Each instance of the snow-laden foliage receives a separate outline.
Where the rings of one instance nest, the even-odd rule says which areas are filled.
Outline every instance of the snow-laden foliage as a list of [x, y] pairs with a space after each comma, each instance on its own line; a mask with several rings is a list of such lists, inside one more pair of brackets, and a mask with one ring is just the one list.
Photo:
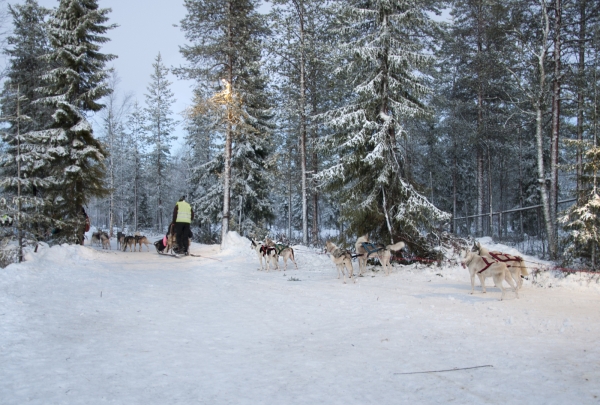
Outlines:
[[58, 236], [59, 240], [76, 241], [83, 225], [80, 210], [94, 197], [101, 197], [107, 193], [104, 182], [104, 165], [105, 151], [94, 135], [86, 114], [101, 110], [104, 106], [98, 101], [111, 92], [106, 83], [108, 72], [104, 65], [116, 56], [100, 53], [101, 45], [109, 40], [103, 35], [115, 26], [107, 25], [109, 9], [100, 9], [96, 0], [61, 0], [48, 23], [48, 35], [52, 51], [44, 57], [51, 69], [42, 77], [46, 81], [40, 91], [46, 96], [40, 101], [52, 110], [52, 121], [47, 123], [48, 129], [39, 133], [48, 137], [49, 152], [53, 160], [48, 173], [53, 184], [48, 190], [52, 202], [51, 213], [54, 218], [62, 220], [65, 224]]
[[[568, 209], [559, 220], [564, 225], [564, 229], [568, 231], [568, 235], [565, 240], [566, 244], [564, 253], [567, 258], [571, 258], [575, 257], [582, 258], [587, 261], [590, 260], [592, 265], [595, 266], [597, 262], [596, 258], [600, 251], [600, 199], [598, 187], [599, 183], [598, 175], [600, 168], [600, 148], [596, 146], [591, 146], [585, 151], [584, 156], [583, 173], [580, 179], [585, 186], [580, 192], [577, 203]], [[574, 143], [584, 146], [580, 141]]]
[[[269, 173], [269, 162], [272, 112], [269, 103], [265, 77], [261, 71], [261, 41], [266, 32], [263, 18], [256, 11], [259, 2], [252, 0], [234, 0], [226, 2], [217, 0], [185, 0], [187, 14], [181, 25], [190, 44], [182, 47], [181, 51], [189, 64], [177, 71], [181, 76], [198, 81], [196, 104], [191, 112], [188, 140], [194, 148], [209, 147], [218, 143], [222, 145], [220, 150], [207, 154], [208, 159], [202, 159], [192, 167], [194, 178], [199, 179], [192, 202], [201, 222], [221, 220], [223, 230], [239, 227], [241, 214], [241, 233], [248, 232], [258, 227], [265, 227], [272, 211], [268, 193], [273, 181]], [[211, 115], [215, 121], [201, 119], [199, 115]], [[222, 83], [223, 87], [213, 87], [214, 82]], [[242, 204], [239, 210], [240, 197]]]
[[146, 100], [147, 132], [148, 136], [147, 140], [151, 149], [149, 162], [154, 177], [155, 191], [149, 196], [150, 204], [155, 207], [153, 215], [155, 219], [155, 228], [162, 232], [168, 226], [172, 211], [164, 206], [169, 205], [173, 197], [169, 198], [164, 182], [170, 167], [171, 161], [170, 150], [173, 142], [176, 138], [173, 133], [176, 122], [172, 117], [171, 107], [175, 101], [174, 95], [170, 87], [171, 83], [167, 77], [169, 70], [163, 64], [160, 52], [153, 63], [153, 70], [150, 83], [147, 88]]
[[335, 30], [341, 40], [339, 44], [339, 73], [350, 85], [351, 91], [344, 105], [321, 116], [325, 123], [336, 130], [333, 134], [324, 138], [320, 145], [334, 156], [332, 164], [317, 175], [323, 187], [336, 193], [341, 205], [343, 218], [350, 221], [349, 232], [360, 233], [372, 232], [392, 239], [400, 234], [416, 235], [450, 218], [424, 198], [404, 176], [403, 157], [398, 150], [399, 140], [405, 135], [402, 121], [422, 115], [426, 112], [422, 100], [429, 90], [423, 83], [419, 71], [424, 69], [429, 59], [424, 53], [421, 39], [431, 25], [426, 8], [417, 1], [382, 0], [370, 2], [357, 1], [341, 2], [337, 10], [338, 20]]

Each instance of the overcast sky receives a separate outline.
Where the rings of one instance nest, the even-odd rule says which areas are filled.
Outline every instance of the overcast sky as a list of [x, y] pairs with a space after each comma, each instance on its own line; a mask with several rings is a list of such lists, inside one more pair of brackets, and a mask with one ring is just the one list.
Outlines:
[[[106, 35], [112, 40], [103, 46], [103, 53], [111, 53], [119, 57], [110, 63], [117, 71], [121, 79], [120, 88], [120, 93], [133, 93], [140, 104], [144, 104], [146, 89], [149, 83], [152, 72], [152, 64], [160, 51], [165, 66], [170, 67], [181, 65], [185, 63], [179, 52], [179, 46], [185, 44], [185, 40], [182, 30], [172, 25], [179, 25], [180, 21], [185, 17], [186, 11], [182, 0], [99, 0], [100, 7], [113, 9], [109, 16], [109, 23], [120, 25]], [[172, 74], [168, 79], [173, 83], [171, 87], [177, 101], [172, 108], [177, 120], [181, 120], [180, 114], [189, 105], [192, 95], [191, 82], [180, 80]], [[59, 0], [38, 0], [39, 5], [49, 8], [55, 8], [59, 4]], [[177, 128], [177, 135], [181, 137], [183, 133], [182, 128]], [[17, 4], [23, 1], [9, 1], [10, 4]], [[263, 5], [261, 12], [268, 7]]]

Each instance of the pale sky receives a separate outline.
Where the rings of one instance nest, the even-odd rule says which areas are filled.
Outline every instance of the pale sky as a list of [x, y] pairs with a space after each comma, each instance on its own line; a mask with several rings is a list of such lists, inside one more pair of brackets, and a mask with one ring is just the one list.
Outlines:
[[[109, 24], [118, 24], [118, 27], [110, 31], [107, 35], [112, 40], [103, 46], [103, 52], [115, 54], [119, 57], [109, 65], [116, 69], [121, 79], [119, 91], [123, 93], [133, 93], [140, 104], [144, 106], [146, 89], [149, 83], [152, 72], [152, 64], [160, 51], [165, 66], [170, 67], [181, 65], [185, 63], [179, 52], [179, 46], [185, 44], [184, 34], [179, 27], [174, 27], [185, 17], [186, 11], [182, 0], [99, 0], [100, 7], [113, 9], [109, 16]], [[193, 82], [180, 80], [171, 74], [169, 80], [173, 83], [171, 87], [177, 101], [172, 107], [176, 120], [181, 121], [180, 113], [189, 105], [192, 95], [191, 87]], [[59, 0], [37, 0], [40, 5], [49, 8], [55, 8], [59, 5]], [[183, 135], [183, 130], [178, 127], [176, 131], [178, 136]], [[9, 1], [10, 4], [18, 4], [22, 1]], [[266, 10], [267, 6], [262, 5], [261, 9]]]

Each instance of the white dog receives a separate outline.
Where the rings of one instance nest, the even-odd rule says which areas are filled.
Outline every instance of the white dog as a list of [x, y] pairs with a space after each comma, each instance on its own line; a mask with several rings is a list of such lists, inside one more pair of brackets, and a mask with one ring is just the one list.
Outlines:
[[[352, 257], [351, 253], [346, 250], [343, 250], [339, 248], [333, 243], [329, 241], [326, 241], [326, 250], [330, 255], [332, 261], [336, 266], [338, 273], [338, 280], [340, 277], [340, 272], [344, 277], [344, 283], [346, 283], [346, 278], [345, 269], [348, 271], [350, 279], [353, 279], [353, 274]], [[356, 282], [355, 278], [353, 282]]]
[[521, 278], [529, 275], [526, 265], [522, 257], [510, 255], [495, 251], [490, 252], [487, 248], [481, 246], [479, 242], [475, 242], [471, 250], [481, 256], [502, 262], [506, 264], [511, 274], [519, 289], [522, 287], [523, 282]]
[[359, 271], [359, 275], [362, 275], [364, 270], [366, 270], [366, 266], [368, 258], [378, 258], [385, 272], [386, 276], [391, 272], [391, 266], [390, 262], [391, 256], [391, 252], [403, 249], [405, 246], [404, 242], [399, 242], [395, 244], [385, 246], [381, 244], [376, 245], [377, 250], [371, 250], [369, 253], [362, 243], [369, 243], [368, 235], [365, 235], [358, 238], [355, 244], [355, 249], [358, 255]]
[[517, 298], [519, 298], [518, 289], [505, 263], [499, 262], [495, 260], [486, 258], [478, 255], [473, 252], [468, 252], [462, 263], [462, 264], [468, 268], [470, 274], [472, 290], [471, 291], [472, 295], [474, 291], [474, 278], [476, 274], [479, 277], [482, 288], [482, 292], [486, 294], [485, 283], [485, 278], [492, 277], [496, 286], [502, 290], [501, 301], [504, 297], [505, 293], [505, 289], [503, 286], [503, 280], [506, 280], [508, 284], [512, 287], [515, 292]]
[[263, 271], [263, 258], [265, 259], [266, 271], [269, 272], [269, 264], [273, 263], [276, 269], [279, 270], [277, 250], [273, 247], [265, 245], [261, 242], [257, 242], [252, 239], [251, 245], [251, 249], [256, 251], [260, 261], [261, 269]]

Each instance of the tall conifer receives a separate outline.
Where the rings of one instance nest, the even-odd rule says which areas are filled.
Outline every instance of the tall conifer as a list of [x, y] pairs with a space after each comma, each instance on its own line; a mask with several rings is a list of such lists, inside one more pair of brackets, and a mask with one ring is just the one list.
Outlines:
[[422, 100], [429, 91], [417, 73], [424, 70], [428, 59], [423, 53], [423, 44], [419, 39], [427, 34], [431, 24], [422, 2], [410, 0], [378, 0], [369, 2], [352, 0], [339, 3], [337, 32], [341, 40], [339, 46], [341, 53], [340, 70], [344, 77], [353, 87], [345, 105], [322, 116], [336, 132], [323, 139], [324, 148], [335, 151], [337, 159], [331, 166], [319, 173], [318, 177], [328, 189], [335, 192], [341, 205], [343, 218], [351, 220], [350, 233], [361, 234], [372, 231], [393, 240], [401, 233], [416, 238], [423, 229], [431, 228], [437, 221], [447, 219], [448, 215], [438, 210], [420, 194], [405, 176], [404, 157], [399, 149], [404, 132], [403, 120], [421, 115], [426, 111]]
[[45, 95], [43, 102], [53, 110], [53, 120], [47, 132], [49, 137], [50, 151], [53, 158], [52, 171], [54, 187], [50, 190], [53, 204], [53, 215], [64, 222], [61, 238], [75, 242], [79, 230], [82, 226], [81, 208], [93, 197], [101, 197], [107, 193], [104, 183], [104, 163], [105, 153], [100, 142], [94, 136], [91, 124], [87, 121], [87, 114], [98, 111], [104, 107], [98, 101], [111, 92], [106, 83], [108, 72], [104, 65], [116, 56], [100, 53], [101, 45], [110, 39], [102, 36], [115, 25], [105, 25], [110, 9], [100, 9], [96, 0], [61, 0], [49, 23], [48, 33], [52, 50], [45, 58], [52, 68], [45, 76], [48, 84], [42, 89]]

